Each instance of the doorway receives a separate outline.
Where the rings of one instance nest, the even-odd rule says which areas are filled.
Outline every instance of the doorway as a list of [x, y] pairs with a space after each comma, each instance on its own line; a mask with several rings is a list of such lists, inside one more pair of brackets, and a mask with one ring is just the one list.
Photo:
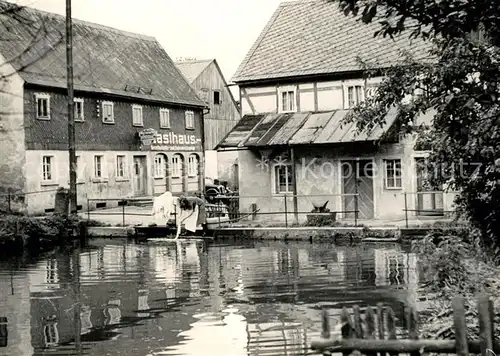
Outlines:
[[356, 210], [357, 210], [359, 219], [374, 219], [374, 200], [373, 177], [373, 164], [372, 160], [347, 160], [341, 162], [342, 186], [343, 194], [347, 194], [343, 197], [344, 217], [348, 219], [354, 219]]
[[416, 184], [417, 188], [416, 195], [416, 215], [423, 216], [440, 216], [444, 215], [443, 197], [443, 193], [426, 186], [427, 177], [426, 176], [427, 171], [424, 158], [415, 158], [416, 174]]
[[133, 156], [134, 166], [133, 173], [134, 189], [134, 194], [137, 196], [145, 196], [147, 192], [147, 163], [146, 156]]

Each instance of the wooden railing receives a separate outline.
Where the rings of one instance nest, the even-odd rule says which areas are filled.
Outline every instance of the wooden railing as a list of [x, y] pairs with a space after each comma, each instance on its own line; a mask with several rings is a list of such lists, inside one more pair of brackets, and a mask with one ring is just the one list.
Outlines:
[[479, 296], [478, 303], [479, 340], [468, 340], [464, 298], [458, 297], [453, 300], [453, 309], [455, 340], [433, 339], [419, 339], [418, 324], [418, 316], [414, 308], [405, 308], [404, 326], [407, 331], [408, 339], [397, 339], [396, 332], [396, 320], [394, 312], [390, 307], [385, 307], [380, 304], [375, 308], [367, 307], [363, 319], [359, 306], [353, 306], [353, 319], [346, 308], [341, 311], [341, 324], [337, 326], [338, 335], [331, 331], [330, 326], [328, 312], [323, 309], [322, 318], [322, 330], [321, 339], [311, 342], [311, 349], [319, 354], [330, 355], [336, 352], [347, 356], [354, 351], [358, 351], [368, 356], [385, 355], [395, 356], [402, 352], [414, 356], [430, 353], [456, 354], [461, 356], [465, 356], [470, 353], [485, 356], [500, 356], [500, 345], [495, 342], [494, 333], [494, 312], [493, 303], [488, 296]]

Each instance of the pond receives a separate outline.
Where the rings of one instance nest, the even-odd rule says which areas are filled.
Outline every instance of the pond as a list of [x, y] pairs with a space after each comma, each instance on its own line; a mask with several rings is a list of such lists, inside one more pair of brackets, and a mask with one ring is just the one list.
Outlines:
[[379, 302], [392, 307], [397, 315], [402, 315], [404, 304], [414, 302], [419, 279], [416, 256], [397, 245], [377, 246], [335, 246], [330, 244], [291, 242], [251, 242], [230, 244], [198, 242], [160, 243], [137, 244], [114, 240], [92, 240], [92, 247], [69, 254], [54, 253], [29, 263], [14, 261], [0, 263], [0, 317], [7, 318], [7, 332], [0, 332], [0, 355], [126, 355], [134, 356], [157, 355], [307, 355], [311, 339], [319, 337], [321, 308], [328, 307], [332, 323], [338, 322], [342, 307], [374, 305]]

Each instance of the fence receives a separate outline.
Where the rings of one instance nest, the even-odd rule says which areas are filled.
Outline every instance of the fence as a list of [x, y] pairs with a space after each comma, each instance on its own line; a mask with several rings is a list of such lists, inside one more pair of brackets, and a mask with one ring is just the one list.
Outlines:
[[[362, 224], [373, 223], [376, 206], [372, 201], [371, 207], [357, 194], [301, 195], [286, 194], [274, 195], [260, 195], [246, 196], [234, 195], [211, 197], [206, 198], [213, 204], [207, 209], [211, 227], [234, 227], [262, 225], [287, 227], [300, 225], [305, 226], [334, 226], [340, 224], [357, 227]], [[87, 215], [89, 220], [97, 216], [109, 223], [116, 225], [130, 225], [139, 224], [146, 225], [153, 222], [151, 207], [153, 197], [143, 200], [136, 198], [87, 198]], [[444, 218], [452, 210], [445, 210], [443, 204], [432, 210], [418, 205], [419, 197], [432, 195], [436, 196], [444, 192], [402, 192], [397, 204], [392, 204], [377, 203], [386, 215], [393, 212], [392, 220], [408, 227], [412, 219], [418, 219], [426, 215], [434, 219]], [[228, 213], [222, 214], [218, 206], [224, 206]], [[411, 204], [412, 195], [415, 199], [415, 204]], [[116, 208], [108, 208], [112, 204]], [[391, 218], [385, 219], [391, 221]]]
[[462, 356], [466, 356], [470, 353], [494, 356], [500, 351], [500, 346], [495, 342], [494, 333], [494, 310], [493, 303], [488, 296], [483, 295], [478, 298], [477, 302], [479, 333], [480, 341], [468, 340], [468, 334], [464, 301], [463, 297], [458, 297], [453, 300], [453, 313], [455, 340], [419, 339], [418, 315], [415, 309], [406, 307], [405, 312], [405, 326], [407, 339], [397, 339], [395, 316], [391, 308], [378, 305], [375, 312], [372, 307], [366, 308], [364, 320], [362, 319], [359, 306], [353, 306], [353, 319], [345, 307], [341, 315], [341, 336], [336, 338], [332, 335], [327, 311], [323, 309], [322, 318], [322, 328], [321, 339], [311, 342], [311, 348], [316, 354], [330, 355], [334, 352], [340, 352], [346, 356], [354, 351], [358, 351], [369, 356], [384, 355], [396, 356], [401, 353], [408, 353], [412, 356], [417, 356], [428, 353], [456, 354]]

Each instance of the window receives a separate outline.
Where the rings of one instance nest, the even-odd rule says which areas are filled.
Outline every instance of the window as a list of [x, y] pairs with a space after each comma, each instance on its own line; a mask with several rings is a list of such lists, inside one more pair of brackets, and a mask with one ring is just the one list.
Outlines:
[[116, 161], [116, 177], [119, 178], [125, 178], [126, 176], [126, 156], [124, 155], [118, 155]]
[[106, 102], [102, 102], [102, 119], [103, 123], [112, 124], [114, 123], [114, 106], [112, 102], [108, 102], [104, 101]]
[[74, 101], [74, 120], [78, 122], [83, 122], [84, 120], [84, 100], [81, 98], [75, 98]]
[[94, 156], [94, 177], [97, 178], [102, 178], [103, 176], [103, 156], [99, 155], [95, 155], [97, 156]]
[[221, 92], [218, 90], [214, 90], [213, 93], [213, 100], [214, 104], [218, 105], [221, 104]]
[[172, 177], [181, 177], [182, 169], [182, 159], [180, 155], [177, 154], [172, 157]]
[[281, 103], [280, 107], [280, 111], [283, 112], [294, 112], [296, 111], [295, 98], [295, 90], [287, 90], [285, 91], [281, 91], [280, 96], [280, 103]]
[[160, 109], [160, 127], [163, 128], [170, 128], [170, 113], [168, 109]]
[[155, 156], [154, 163], [154, 174], [155, 178], [163, 178], [167, 175], [165, 175], [165, 170], [166, 162], [164, 156], [161, 154], [159, 154]]
[[36, 108], [37, 118], [40, 119], [45, 120], [49, 120], [50, 118], [50, 96], [47, 94], [37, 94], [35, 95], [36, 101]]
[[385, 160], [385, 187], [389, 189], [401, 189], [402, 185], [401, 161], [402, 160], [396, 159], [394, 160]]
[[185, 114], [185, 125], [186, 129], [194, 129], [194, 113], [191, 111], [186, 111]]
[[50, 182], [54, 180], [54, 174], [53, 176], [54, 170], [54, 157], [52, 156], [43, 156], [42, 159], [42, 180], [45, 182]]
[[198, 174], [198, 158], [197, 156], [193, 154], [188, 157], [188, 176], [193, 177], [197, 176]]
[[132, 106], [133, 120], [133, 126], [143, 126], [143, 116], [142, 107], [138, 105], [134, 105]]
[[364, 86], [358, 85], [354, 85], [352, 86], [348, 86], [347, 91], [347, 108], [351, 108], [357, 105], [363, 101], [364, 99]]
[[293, 193], [293, 188], [292, 186], [293, 182], [292, 169], [291, 165], [276, 165], [274, 168], [275, 178], [275, 193]]

